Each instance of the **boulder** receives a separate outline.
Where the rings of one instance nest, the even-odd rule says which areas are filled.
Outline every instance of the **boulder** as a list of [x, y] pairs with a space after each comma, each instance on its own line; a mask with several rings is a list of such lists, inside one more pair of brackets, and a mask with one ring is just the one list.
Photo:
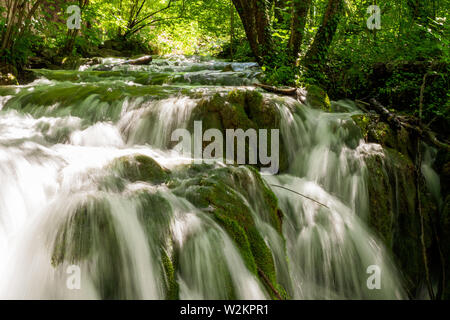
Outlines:
[[307, 93], [306, 94], [306, 102], [309, 106], [329, 112], [331, 109], [331, 103], [327, 93], [321, 88], [315, 85], [307, 85], [305, 88]]
[[[174, 175], [180, 178], [169, 185], [178, 196], [184, 197], [207, 214], [212, 216], [216, 222], [220, 224], [237, 245], [248, 268], [254, 275], [260, 278], [262, 283], [266, 285], [268, 280], [271, 286], [276, 289], [279, 295], [286, 298], [286, 292], [277, 280], [275, 265], [271, 251], [256, 226], [255, 219], [255, 214], [261, 219], [268, 224], [281, 235], [282, 213], [278, 206], [278, 200], [262, 179], [257, 171], [248, 167], [233, 168], [229, 167], [214, 169], [207, 165], [192, 165], [179, 171]], [[266, 288], [273, 298], [277, 298], [270, 286]]]
[[16, 77], [17, 73], [17, 69], [14, 67], [10, 65], [7, 65], [0, 67], [0, 84], [1, 86], [14, 85], [19, 85], [18, 81]]
[[[278, 109], [272, 100], [265, 99], [262, 94], [254, 90], [240, 90], [236, 89], [226, 93], [217, 93], [212, 96], [202, 98], [194, 109], [189, 123], [188, 128], [193, 133], [193, 125], [194, 121], [202, 121], [204, 132], [208, 129], [217, 129], [221, 131], [224, 137], [226, 129], [241, 129], [245, 131], [249, 129], [268, 129], [268, 147], [270, 150], [271, 133], [271, 129], [280, 129], [281, 116]], [[280, 132], [279, 149], [280, 171], [286, 170], [288, 166], [287, 150]], [[260, 168], [264, 166], [257, 163], [256, 167]], [[246, 145], [246, 152], [248, 155], [248, 145]], [[204, 147], [209, 144], [205, 142]], [[224, 146], [226, 145], [224, 140]]]
[[[425, 243], [425, 249], [431, 270], [439, 270], [440, 260], [435, 254], [437, 247], [433, 230], [436, 221], [435, 217], [439, 216], [439, 209], [425, 183], [424, 178], [417, 179], [417, 174], [415, 162], [417, 138], [407, 132], [405, 128], [393, 129], [385, 122], [381, 121], [378, 115], [370, 114], [362, 114], [351, 117], [359, 127], [362, 135], [367, 142], [378, 143], [383, 147], [383, 152], [366, 154], [365, 161], [367, 168], [367, 183], [369, 203], [369, 210], [368, 223], [371, 228], [391, 251], [405, 279], [406, 289], [411, 297], [417, 297], [425, 281], [425, 274], [422, 239], [422, 216], [424, 222], [423, 235]], [[421, 213], [418, 209], [418, 187], [421, 204]], [[441, 248], [449, 245], [447, 239], [447, 245], [441, 242]]]

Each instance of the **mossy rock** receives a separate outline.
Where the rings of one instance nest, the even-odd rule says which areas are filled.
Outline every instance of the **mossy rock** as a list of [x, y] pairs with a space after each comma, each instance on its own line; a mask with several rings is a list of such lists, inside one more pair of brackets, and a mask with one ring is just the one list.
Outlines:
[[119, 158], [115, 159], [110, 166], [114, 170], [119, 174], [119, 176], [132, 182], [140, 181], [144, 182], [148, 182], [156, 184], [160, 184], [164, 182], [168, 179], [170, 172], [169, 170], [162, 167], [156, 161], [149, 157], [144, 155], [137, 154], [132, 156], [126, 156]]
[[[424, 280], [424, 275], [421, 236], [421, 217], [417, 209], [417, 191], [415, 165], [410, 158], [397, 150], [385, 147], [383, 156], [377, 154], [368, 156], [365, 160], [368, 170], [369, 226], [383, 241], [387, 247], [391, 249], [396, 261], [406, 280], [406, 288], [413, 296]], [[432, 250], [433, 239], [430, 216], [434, 215], [437, 209], [435, 204], [429, 199], [432, 199], [422, 180], [420, 189], [421, 207], [425, 227], [424, 232], [425, 246], [427, 251]]]
[[56, 267], [65, 262], [71, 264], [87, 263], [92, 270], [91, 271], [95, 276], [93, 280], [96, 287], [102, 299], [123, 299], [135, 296], [137, 297], [137, 292], [133, 285], [128, 282], [131, 276], [130, 269], [125, 267], [129, 257], [121, 248], [121, 240], [116, 229], [109, 202], [107, 199], [89, 197], [85, 202], [81, 203], [74, 213], [60, 226], [54, 242], [51, 264]]
[[78, 70], [81, 65], [82, 65], [83, 61], [83, 59], [79, 57], [73, 56], [69, 56], [62, 58], [61, 63], [61, 65], [62, 69], [67, 70]]
[[178, 300], [179, 298], [179, 286], [177, 281], [176, 280], [176, 271], [173, 263], [169, 256], [165, 250], [161, 250], [161, 256], [163, 267], [166, 277], [165, 281], [166, 293], [166, 300]]
[[225, 66], [222, 70], [224, 72], [230, 72], [234, 71], [233, 68], [231, 64], [229, 64]]
[[[274, 262], [271, 250], [267, 245], [258, 230], [251, 209], [253, 203], [259, 201], [264, 204], [259, 208], [266, 212], [258, 212], [261, 218], [281, 234], [281, 224], [282, 214], [278, 206], [277, 199], [273, 193], [265, 184], [256, 170], [243, 167], [230, 167], [211, 169], [207, 166], [193, 165], [178, 172], [174, 175], [181, 178], [181, 182], [173, 184], [174, 193], [187, 199], [194, 205], [213, 217], [225, 230], [238, 246], [245, 264], [252, 273], [259, 277], [261, 271], [276, 289], [281, 287], [277, 282]], [[268, 293], [273, 294], [268, 287]]]
[[[194, 109], [190, 120], [189, 121], [188, 129], [193, 132], [194, 121], [202, 121], [203, 131], [210, 129], [217, 129], [221, 131], [224, 138], [223, 145], [226, 146], [225, 135], [226, 129], [241, 129], [246, 132], [249, 128], [257, 131], [261, 129], [266, 129], [268, 134], [267, 146], [270, 149], [272, 138], [271, 129], [280, 129], [281, 116], [277, 107], [271, 100], [265, 99], [260, 92], [253, 90], [240, 90], [236, 89], [226, 93], [217, 93], [212, 96], [202, 98]], [[279, 138], [279, 168], [281, 172], [288, 168], [288, 163], [287, 150], [282, 135]], [[247, 157], [249, 147], [246, 141], [245, 151]], [[260, 168], [264, 166], [259, 163], [255, 167]], [[204, 142], [203, 147], [207, 146], [210, 142]]]
[[18, 73], [16, 68], [14, 66], [10, 65], [7, 65], [0, 67], [0, 86], [17, 85], [19, 84], [17, 78]]
[[111, 57], [120, 57], [125, 56], [120, 51], [112, 49], [105, 48], [101, 48], [96, 52], [96, 56], [97, 55], [104, 58]]
[[414, 154], [414, 148], [408, 131], [404, 128], [397, 130], [393, 130], [388, 123], [381, 121], [379, 115], [373, 114], [360, 114], [356, 115], [353, 115], [352, 118], [356, 125], [360, 128], [362, 137], [367, 141], [365, 142], [377, 143], [385, 147], [391, 148], [398, 151], [403, 154], [409, 156]]
[[306, 101], [308, 105], [314, 108], [329, 112], [331, 111], [331, 103], [327, 93], [321, 88], [315, 85], [307, 85], [305, 89], [306, 89]]

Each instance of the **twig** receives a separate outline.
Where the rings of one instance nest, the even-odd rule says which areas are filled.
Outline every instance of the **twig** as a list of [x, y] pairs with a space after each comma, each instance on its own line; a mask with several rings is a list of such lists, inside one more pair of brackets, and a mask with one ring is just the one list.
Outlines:
[[303, 197], [316, 203], [329, 209], [331, 209], [328, 206], [318, 201], [300, 193], [293, 190], [280, 185], [270, 184], [271, 186], [281, 188], [292, 192]]
[[397, 129], [404, 127], [411, 130], [415, 132], [418, 136], [423, 138], [440, 149], [450, 151], [450, 145], [437, 139], [435, 133], [428, 129], [422, 125], [421, 121], [416, 125], [400, 120], [401, 118], [396, 115], [388, 110], [383, 106], [375, 99], [371, 99], [370, 102], [371, 108], [379, 114], [382, 118], [386, 122]]
[[257, 266], [257, 270], [259, 275], [269, 287], [275, 295], [279, 300], [283, 300], [283, 299], [280, 294], [274, 287], [263, 271], [258, 267]]
[[256, 86], [264, 89], [270, 92], [276, 93], [284, 95], [295, 96], [297, 96], [297, 88], [287, 88], [283, 89], [272, 86], [267, 85], [263, 84], [253, 84]]

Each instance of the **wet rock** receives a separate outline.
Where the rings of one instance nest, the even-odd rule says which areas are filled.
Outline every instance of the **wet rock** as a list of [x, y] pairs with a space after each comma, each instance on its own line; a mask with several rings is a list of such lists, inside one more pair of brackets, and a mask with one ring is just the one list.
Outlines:
[[[262, 220], [272, 226], [281, 236], [282, 213], [278, 206], [278, 201], [273, 192], [269, 189], [255, 170], [248, 168], [238, 168], [230, 167], [215, 169], [207, 165], [192, 165], [175, 173], [179, 180], [169, 186], [173, 189], [174, 193], [187, 199], [194, 205], [213, 217], [225, 230], [237, 245], [248, 268], [256, 276], [260, 276], [259, 270], [263, 272], [266, 277], [277, 290], [284, 294], [284, 290], [277, 282], [274, 261], [270, 250], [256, 227], [255, 214]], [[265, 282], [262, 278], [261, 284]], [[256, 203], [260, 205], [255, 207]]]
[[68, 57], [64, 57], [61, 61], [61, 65], [62, 69], [67, 70], [78, 70], [81, 65], [82, 65], [84, 61], [82, 58], [74, 56], [66, 56]]
[[[218, 93], [210, 97], [206, 97], [200, 100], [198, 104], [194, 109], [188, 127], [193, 133], [193, 121], [203, 121], [203, 131], [210, 129], [219, 129], [225, 138], [225, 129], [241, 129], [245, 131], [249, 129], [268, 129], [268, 147], [270, 150], [271, 136], [271, 129], [280, 129], [280, 124], [281, 116], [274, 102], [263, 98], [262, 94], [254, 90], [233, 90], [225, 94]], [[280, 133], [279, 142], [279, 149], [280, 171], [286, 170], [288, 166], [288, 161], [286, 147]], [[246, 147], [246, 154], [248, 154], [248, 144]], [[256, 167], [263, 167], [259, 163]], [[205, 142], [204, 147], [209, 143]]]
[[116, 159], [111, 165], [112, 168], [118, 172], [119, 176], [132, 182], [140, 181], [144, 182], [148, 182], [158, 184], [165, 182], [168, 179], [170, 171], [160, 166], [156, 161], [149, 157], [142, 155], [135, 155], [133, 156], [127, 156]]
[[230, 72], [234, 71], [232, 66], [233, 65], [229, 64], [225, 66], [222, 71], [225, 72]]
[[4, 86], [9, 85], [19, 85], [18, 81], [16, 77], [17, 73], [17, 69], [10, 65], [8, 65], [0, 67], [0, 85]]
[[307, 93], [306, 94], [306, 100], [307, 104], [314, 108], [316, 108], [320, 109], [324, 111], [330, 111], [331, 109], [331, 103], [329, 98], [327, 94], [324, 90], [319, 87], [315, 85], [307, 85], [305, 89], [306, 89]]
[[379, 115], [375, 114], [358, 114], [351, 117], [360, 129], [363, 137], [367, 142], [376, 143], [394, 149], [407, 156], [414, 156], [415, 150], [409, 134], [405, 128], [395, 131], [385, 122], [380, 119]]
[[[440, 262], [433, 253], [436, 249], [435, 239], [432, 231], [434, 222], [431, 218], [439, 215], [439, 209], [422, 176], [418, 181], [414, 157], [417, 153], [414, 145], [418, 142], [404, 128], [395, 131], [386, 123], [380, 120], [378, 115], [370, 114], [352, 116], [361, 131], [362, 135], [367, 142], [378, 143], [383, 147], [382, 154], [376, 153], [366, 155], [367, 175], [369, 206], [369, 212], [368, 221], [370, 226], [392, 252], [396, 262], [404, 276], [407, 290], [412, 298], [417, 295], [425, 280], [425, 275], [422, 248], [422, 216], [424, 221], [424, 232], [425, 248], [429, 260], [430, 268], [435, 268]], [[421, 214], [418, 209], [418, 186], [420, 188]]]

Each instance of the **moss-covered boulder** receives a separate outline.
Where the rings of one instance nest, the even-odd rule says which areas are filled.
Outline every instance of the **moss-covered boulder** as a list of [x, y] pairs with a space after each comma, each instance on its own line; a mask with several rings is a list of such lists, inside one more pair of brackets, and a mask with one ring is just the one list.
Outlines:
[[125, 55], [121, 52], [117, 50], [105, 48], [101, 48], [96, 52], [96, 56], [97, 55], [104, 58], [111, 57], [121, 57]]
[[159, 184], [164, 182], [168, 179], [170, 171], [166, 169], [161, 166], [153, 159], [147, 156], [138, 154], [131, 156], [125, 156], [114, 160], [112, 164], [111, 163], [111, 168], [116, 171], [119, 175], [121, 177], [132, 182], [140, 181], [144, 182], [148, 182], [156, 184]]
[[[417, 209], [417, 191], [415, 167], [412, 160], [395, 150], [385, 147], [383, 156], [379, 155], [372, 155], [366, 159], [368, 174], [369, 218], [369, 225], [392, 251], [400, 268], [407, 280], [407, 288], [413, 296], [418, 289], [424, 278], [424, 270], [421, 237], [421, 216]], [[421, 210], [425, 220], [425, 240], [426, 250], [430, 251], [432, 247], [432, 233], [429, 215], [434, 213], [436, 208], [429, 202], [430, 196], [424, 188], [421, 193], [422, 206]]]
[[[359, 127], [362, 135], [367, 142], [378, 143], [383, 147], [382, 153], [378, 152], [369, 153], [365, 155], [365, 162], [367, 166], [367, 183], [369, 203], [369, 212], [368, 221], [370, 226], [392, 252], [399, 267], [405, 277], [407, 290], [411, 296], [415, 297], [425, 280], [425, 271], [422, 240], [422, 218], [423, 220], [423, 235], [427, 257], [430, 269], [434, 269], [440, 262], [435, 253], [437, 247], [433, 231], [435, 223], [435, 217], [439, 215], [439, 209], [426, 185], [425, 181], [421, 175], [418, 179], [415, 161], [417, 140], [404, 129], [393, 129], [376, 115], [368, 114], [362, 114], [351, 117]], [[420, 196], [420, 211], [418, 208]]]
[[89, 263], [91, 271], [95, 276], [93, 280], [96, 287], [102, 299], [125, 299], [136, 295], [135, 289], [129, 281], [130, 271], [126, 266], [126, 262], [128, 258], [122, 249], [120, 236], [114, 224], [110, 203], [107, 199], [89, 197], [82, 203], [78, 207], [73, 214], [66, 219], [59, 229], [54, 244], [52, 258], [52, 264], [55, 268], [64, 262], [71, 264]]
[[[211, 165], [182, 165], [170, 171], [163, 168], [148, 156], [138, 154], [115, 159], [106, 169], [106, 180], [118, 186], [114, 188], [100, 188], [96, 196], [88, 196], [82, 200], [72, 213], [61, 222], [53, 242], [52, 263], [55, 268], [64, 263], [71, 264], [82, 264], [89, 268], [95, 286], [103, 299], [119, 299], [140, 296], [130, 274], [134, 270], [127, 265], [130, 253], [123, 232], [121, 221], [114, 206], [115, 200], [129, 202], [132, 209], [129, 214], [135, 214], [140, 223], [147, 240], [150, 254], [159, 264], [154, 271], [159, 273], [166, 299], [179, 299], [179, 289], [177, 274], [182, 271], [183, 256], [173, 233], [173, 219], [180, 205], [190, 210], [192, 205], [211, 218], [227, 233], [236, 246], [248, 270], [255, 275], [273, 298], [287, 298], [286, 292], [277, 279], [274, 259], [270, 246], [261, 230], [270, 227], [282, 237], [282, 213], [278, 206], [278, 200], [259, 174], [257, 170], [251, 167], [215, 167]], [[143, 185], [141, 189], [125, 188], [126, 182], [166, 183], [168, 190], [163, 187], [154, 188]], [[224, 275], [221, 279], [227, 292], [224, 296], [230, 298], [234, 297], [233, 285], [230, 276]], [[223, 265], [223, 270], [227, 269], [220, 252], [212, 256], [215, 262]], [[191, 236], [203, 236], [209, 229], [201, 229], [200, 233]], [[186, 241], [187, 245], [195, 245], [195, 241]]]
[[6, 65], [1, 67], [0, 68], [0, 86], [14, 85], [18, 85], [19, 84], [16, 75], [17, 77], [17, 69], [14, 67], [10, 65]]
[[368, 142], [375, 143], [394, 149], [407, 156], [413, 156], [415, 151], [414, 147], [409, 134], [405, 128], [402, 128], [398, 130], [394, 130], [385, 122], [380, 119], [379, 115], [373, 114], [359, 114], [351, 116], [353, 120], [360, 129], [362, 137]]
[[[272, 138], [271, 129], [280, 129], [281, 116], [278, 109], [273, 100], [265, 99], [260, 92], [253, 90], [240, 90], [236, 89], [226, 93], [217, 93], [212, 96], [202, 98], [194, 109], [188, 127], [193, 133], [194, 121], [202, 121], [202, 127], [203, 131], [210, 129], [217, 129], [221, 131], [224, 138], [223, 145], [226, 146], [225, 135], [226, 129], [241, 129], [245, 131], [249, 129], [254, 129], [258, 131], [260, 129], [267, 129], [268, 135], [267, 145], [269, 150], [271, 145]], [[280, 171], [287, 169], [288, 165], [286, 146], [280, 133], [279, 142], [279, 151]], [[259, 161], [256, 167], [264, 167]], [[246, 153], [248, 156], [248, 143], [246, 143]], [[204, 148], [210, 143], [204, 142]]]
[[331, 110], [331, 103], [327, 93], [321, 88], [315, 85], [308, 85], [305, 87], [306, 91], [306, 103], [310, 106], [314, 108], [320, 109], [327, 112]]
[[78, 70], [81, 65], [82, 65], [83, 61], [83, 59], [79, 57], [73, 56], [65, 56], [67, 57], [63, 57], [61, 61], [61, 65], [62, 69], [67, 70]]
[[[282, 213], [278, 206], [277, 199], [270, 189], [266, 186], [260, 176], [254, 169], [242, 167], [238, 168], [230, 167], [215, 169], [206, 165], [194, 165], [175, 173], [179, 180], [170, 185], [175, 194], [184, 197], [197, 207], [213, 217], [224, 229], [234, 241], [238, 247], [249, 270], [261, 279], [261, 283], [265, 284], [269, 293], [275, 298], [279, 295], [286, 296], [285, 291], [277, 282], [274, 260], [271, 251], [256, 226], [256, 221], [260, 219], [269, 224], [281, 234]], [[254, 205], [257, 203], [261, 204], [256, 212]], [[272, 290], [271, 286], [277, 289], [277, 294]]]

